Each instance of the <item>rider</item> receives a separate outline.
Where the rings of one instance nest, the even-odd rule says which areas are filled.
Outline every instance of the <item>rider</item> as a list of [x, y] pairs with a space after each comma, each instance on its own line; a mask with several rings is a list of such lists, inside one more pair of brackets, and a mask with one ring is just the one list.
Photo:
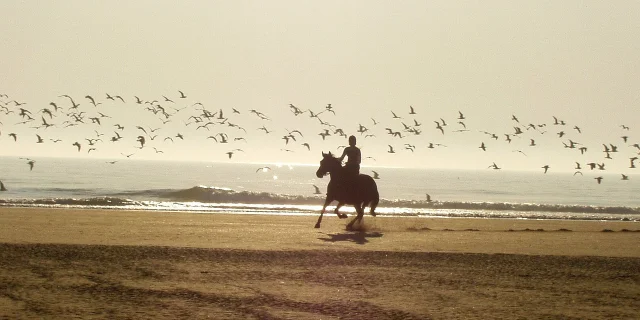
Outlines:
[[347, 155], [348, 159], [344, 167], [347, 175], [347, 181], [351, 182], [355, 181], [359, 174], [360, 165], [361, 161], [361, 152], [359, 148], [355, 146], [356, 144], [356, 137], [352, 135], [349, 138], [349, 146], [345, 148], [342, 155], [339, 159], [342, 161]]

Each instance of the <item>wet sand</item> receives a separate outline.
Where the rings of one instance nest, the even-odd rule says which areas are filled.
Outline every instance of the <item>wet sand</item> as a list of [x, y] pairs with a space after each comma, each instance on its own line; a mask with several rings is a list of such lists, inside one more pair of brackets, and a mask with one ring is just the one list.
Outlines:
[[634, 222], [405, 218], [365, 217], [365, 231], [345, 232], [346, 221], [327, 215], [320, 230], [312, 228], [318, 216], [287, 216], [206, 214], [167, 212], [1, 208], [0, 213], [0, 319], [31, 318], [63, 319], [72, 318], [173, 319], [177, 318], [246, 319], [529, 319], [640, 319], [640, 223]]

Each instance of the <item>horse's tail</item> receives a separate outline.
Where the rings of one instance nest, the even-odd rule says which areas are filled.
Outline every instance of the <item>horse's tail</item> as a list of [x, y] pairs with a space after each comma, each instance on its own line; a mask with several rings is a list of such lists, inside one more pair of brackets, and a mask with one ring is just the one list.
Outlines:
[[371, 180], [372, 184], [371, 185], [371, 201], [369, 202], [370, 210], [370, 214], [375, 215], [375, 210], [379, 202], [379, 194], [376, 183], [372, 178]]
[[370, 214], [375, 215], [375, 210], [379, 202], [379, 195], [377, 190], [376, 188], [373, 200], [370, 203]]

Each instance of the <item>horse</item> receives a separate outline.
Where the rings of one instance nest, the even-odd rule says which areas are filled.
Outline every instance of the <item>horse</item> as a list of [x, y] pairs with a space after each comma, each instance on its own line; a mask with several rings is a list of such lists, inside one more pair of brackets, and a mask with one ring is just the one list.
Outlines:
[[320, 228], [322, 218], [327, 206], [336, 199], [338, 203], [334, 212], [341, 218], [347, 218], [347, 214], [340, 214], [338, 210], [344, 204], [350, 204], [354, 206], [357, 213], [356, 218], [347, 225], [347, 229], [351, 230], [354, 223], [362, 221], [365, 207], [369, 205], [371, 216], [376, 216], [375, 210], [379, 201], [379, 195], [376, 183], [373, 178], [365, 174], [359, 174], [355, 182], [346, 181], [349, 177], [344, 167], [342, 167], [340, 159], [333, 156], [330, 151], [328, 154], [322, 153], [323, 158], [320, 162], [320, 166], [316, 173], [317, 178], [323, 178], [327, 173], [331, 176], [327, 189], [327, 196], [319, 217], [317, 222], [314, 228]]

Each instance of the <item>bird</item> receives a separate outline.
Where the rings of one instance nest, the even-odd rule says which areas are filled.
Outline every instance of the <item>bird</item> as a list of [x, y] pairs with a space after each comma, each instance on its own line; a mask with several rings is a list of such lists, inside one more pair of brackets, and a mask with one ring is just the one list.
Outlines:
[[79, 153], [81, 149], [81, 144], [78, 142], [74, 142], [72, 145], [77, 147], [78, 151]]
[[546, 166], [540, 167], [544, 169], [544, 170], [545, 175], [550, 167], [549, 165], [544, 165]]
[[102, 104], [100, 103], [96, 103], [94, 98], [92, 96], [88, 95], [86, 95], [85, 98], [89, 99], [89, 100], [92, 104], [93, 105], [95, 106], [93, 107], [98, 107], [96, 106]]
[[271, 171], [271, 168], [267, 166], [259, 168], [256, 171], [256, 173], [260, 171], [265, 172], [269, 171], [270, 169]]
[[372, 170], [373, 174], [374, 174], [373, 179], [380, 179], [378, 172]]
[[627, 175], [623, 174], [621, 174], [622, 178], [621, 176], [621, 180], [629, 180], [629, 177]]
[[394, 148], [390, 145], [388, 145], [389, 149], [387, 152], [390, 153], [395, 153]]
[[497, 170], [501, 169], [501, 168], [497, 166], [495, 162], [493, 162], [493, 164], [487, 168], [493, 168], [491, 169]]
[[484, 151], [486, 151], [486, 147], [484, 143], [485, 142], [482, 142], [480, 147], [478, 147]]
[[444, 134], [444, 130], [442, 126], [438, 121], [434, 121], [436, 124], [436, 129], [440, 130], [442, 134]]
[[26, 163], [29, 165], [30, 169], [30, 171], [32, 171], [35, 163], [35, 160], [30, 160]]
[[44, 142], [40, 135], [36, 134], [38, 140], [37, 143], [42, 143]]
[[140, 144], [141, 145], [140, 148], [141, 150], [144, 146], [145, 142], [145, 137], [143, 136], [139, 136], [138, 135], [137, 140]]
[[431, 196], [427, 193], [425, 194], [426, 196], [426, 200], [428, 203], [432, 202]]
[[7, 191], [7, 190], [5, 186], [1, 180], [0, 182], [0, 191]]
[[313, 186], [315, 190], [314, 194], [322, 194], [319, 188], [315, 185], [313, 185]]
[[183, 99], [188, 97], [183, 93], [183, 92], [179, 90], [178, 92], [180, 93], [180, 97], [178, 97]]
[[601, 184], [601, 182], [603, 179], [603, 177], [601, 176], [593, 178], [596, 179], [598, 184]]

